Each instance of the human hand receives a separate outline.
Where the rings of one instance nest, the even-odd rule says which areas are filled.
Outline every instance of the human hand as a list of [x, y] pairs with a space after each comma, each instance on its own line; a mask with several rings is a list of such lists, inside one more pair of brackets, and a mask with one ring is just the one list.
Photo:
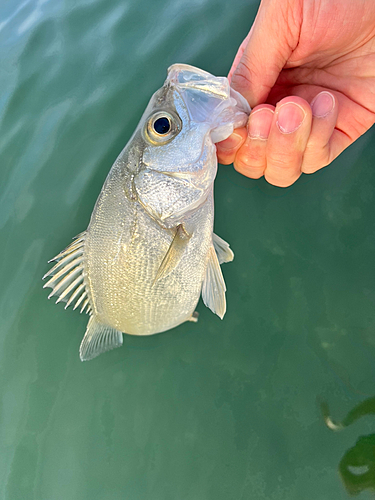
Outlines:
[[292, 185], [302, 173], [312, 173], [326, 166], [346, 148], [375, 123], [375, 2], [371, 0], [262, 0], [258, 13], [250, 32], [240, 47], [229, 74], [232, 87], [241, 93], [253, 108], [246, 128], [237, 129], [228, 139], [217, 144], [218, 159], [221, 164], [233, 163], [237, 171], [251, 178], [258, 178], [264, 175], [269, 183], [282, 187]]

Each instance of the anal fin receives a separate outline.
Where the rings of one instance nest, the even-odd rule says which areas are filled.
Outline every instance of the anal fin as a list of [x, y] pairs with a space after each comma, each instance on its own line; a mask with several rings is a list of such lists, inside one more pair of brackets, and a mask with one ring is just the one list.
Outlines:
[[202, 297], [204, 304], [222, 319], [223, 319], [226, 311], [226, 300], [225, 295], [226, 287], [219, 263], [218, 257], [214, 248], [214, 246], [210, 246], [208, 262], [206, 272], [202, 287]]
[[218, 256], [219, 264], [230, 262], [234, 259], [234, 254], [232, 250], [230, 248], [229, 244], [213, 232], [213, 243], [217, 256]]
[[91, 360], [100, 354], [121, 346], [123, 342], [123, 333], [113, 328], [98, 322], [93, 315], [89, 320], [85, 334], [80, 346], [80, 357], [81, 361]]
[[178, 264], [187, 245], [191, 237], [186, 231], [182, 223], [176, 227], [176, 233], [166, 254], [162, 261], [154, 280], [154, 284], [159, 280], [169, 275]]

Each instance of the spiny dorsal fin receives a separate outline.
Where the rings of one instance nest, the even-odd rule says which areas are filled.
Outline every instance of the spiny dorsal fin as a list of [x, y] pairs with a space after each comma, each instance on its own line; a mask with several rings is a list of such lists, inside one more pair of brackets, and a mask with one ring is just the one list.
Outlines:
[[43, 278], [51, 277], [43, 288], [51, 287], [52, 291], [47, 298], [58, 296], [56, 303], [63, 301], [66, 302], [65, 309], [70, 305], [74, 305], [74, 309], [85, 299], [81, 312], [87, 307], [86, 313], [91, 313], [91, 307], [83, 281], [83, 256], [85, 233], [83, 232], [77, 236], [69, 246], [50, 261], [56, 261], [57, 262], [54, 266]]
[[172, 272], [179, 262], [185, 249], [187, 244], [191, 237], [186, 231], [182, 223], [176, 227], [176, 233], [166, 254], [159, 268], [153, 284], [155, 284], [158, 280], [167, 276]]
[[225, 295], [226, 287], [219, 263], [217, 255], [213, 246], [209, 249], [209, 257], [205, 276], [202, 287], [202, 297], [204, 304], [222, 319], [224, 317], [226, 310], [226, 300]]
[[91, 360], [100, 354], [121, 346], [123, 342], [123, 333], [111, 327], [102, 324], [97, 321], [94, 316], [91, 316], [89, 320], [85, 334], [80, 346], [80, 357], [81, 361]]
[[213, 232], [213, 243], [217, 256], [218, 256], [219, 264], [230, 262], [234, 259], [234, 254], [232, 250], [230, 248], [229, 244]]

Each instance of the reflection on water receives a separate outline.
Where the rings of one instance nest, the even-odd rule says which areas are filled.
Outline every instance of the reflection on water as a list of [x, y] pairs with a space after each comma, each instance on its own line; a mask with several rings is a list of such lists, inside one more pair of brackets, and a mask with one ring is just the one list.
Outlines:
[[367, 489], [375, 490], [375, 434], [371, 434], [367, 436], [361, 436], [357, 441], [355, 445], [347, 451], [341, 460], [339, 466], [339, 471], [347, 490], [351, 495], [355, 495]]
[[[375, 434], [368, 435], [359, 437], [355, 445], [346, 451], [339, 464], [339, 473], [348, 492], [352, 495], [356, 495], [363, 491], [368, 489], [375, 490]], [[375, 414], [375, 396], [356, 405], [345, 417], [341, 422], [334, 422], [330, 415], [328, 405], [325, 401], [321, 403], [321, 408], [327, 427], [335, 431], [342, 430], [350, 425], [363, 416]]]

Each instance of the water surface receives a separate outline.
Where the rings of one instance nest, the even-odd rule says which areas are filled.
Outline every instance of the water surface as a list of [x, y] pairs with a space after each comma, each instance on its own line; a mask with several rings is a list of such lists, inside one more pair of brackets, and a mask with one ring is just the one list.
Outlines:
[[[338, 434], [326, 428], [317, 399], [327, 401], [336, 422], [363, 401], [374, 396], [375, 364], [375, 206], [374, 130], [369, 132], [325, 170], [303, 178], [286, 190], [240, 176], [230, 167], [221, 167], [216, 182], [216, 232], [231, 244], [236, 256], [234, 262], [223, 267], [227, 286], [228, 313], [222, 321], [199, 303], [199, 321], [150, 338], [125, 337], [123, 347], [84, 364], [79, 361], [78, 349], [88, 318], [48, 301], [40, 278], [48, 269], [47, 262], [87, 226], [94, 203], [112, 163], [129, 138], [152, 93], [163, 84], [167, 67], [176, 61], [196, 65], [218, 75], [226, 74], [233, 58], [254, 17], [258, 3], [247, 0], [171, 0], [163, 2], [147, 0], [7, 0], [0, 4], [0, 253], [0, 367], [0, 498], [6, 500], [301, 500], [348, 499], [338, 466], [361, 437], [374, 434], [375, 418], [369, 413]], [[359, 481], [366, 466], [356, 470]], [[360, 498], [371, 498], [368, 490]]]

